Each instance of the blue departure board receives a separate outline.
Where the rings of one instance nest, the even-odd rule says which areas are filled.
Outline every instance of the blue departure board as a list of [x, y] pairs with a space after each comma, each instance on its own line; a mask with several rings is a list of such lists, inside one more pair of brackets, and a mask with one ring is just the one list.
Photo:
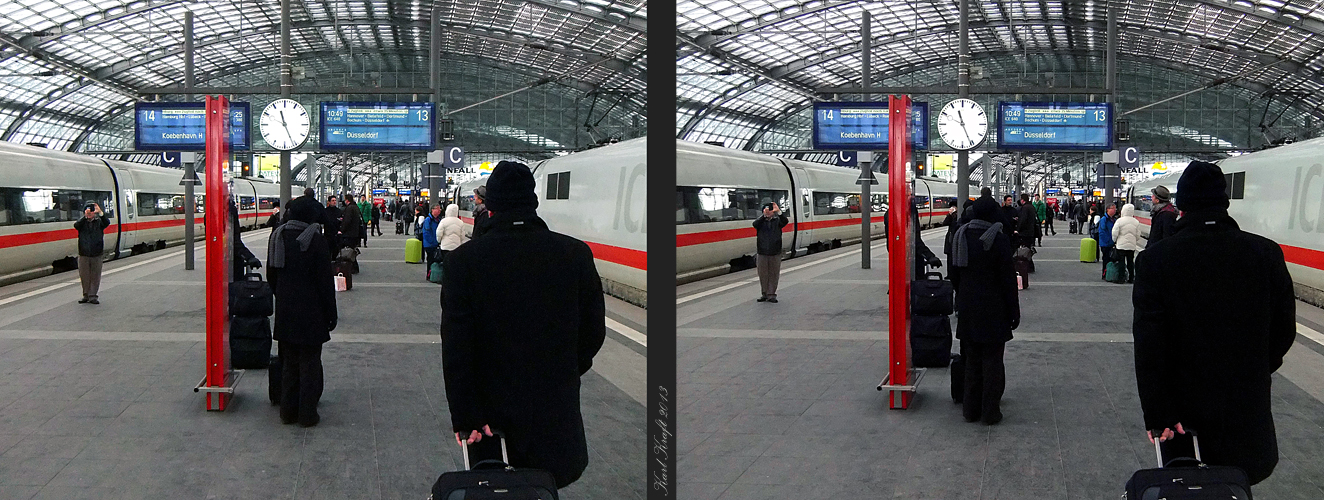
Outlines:
[[[818, 102], [814, 104], [813, 125], [813, 148], [819, 150], [887, 150], [889, 139], [889, 114], [888, 101], [878, 102]], [[926, 102], [913, 102], [910, 114], [911, 125], [910, 132], [912, 148], [926, 150], [928, 146], [928, 107]]]
[[[145, 151], [203, 151], [205, 147], [205, 104], [201, 102], [137, 102], [135, 106], [135, 149]], [[252, 146], [249, 131], [250, 105], [246, 102], [230, 102], [230, 146], [232, 150], [248, 150]]]
[[999, 102], [997, 121], [998, 150], [1095, 150], [1104, 151], [1113, 149], [1112, 105], [1107, 103]]
[[434, 103], [426, 102], [392, 103], [380, 102], [320, 102], [319, 148], [327, 150], [412, 151], [431, 151], [436, 149], [435, 136], [436, 117]]

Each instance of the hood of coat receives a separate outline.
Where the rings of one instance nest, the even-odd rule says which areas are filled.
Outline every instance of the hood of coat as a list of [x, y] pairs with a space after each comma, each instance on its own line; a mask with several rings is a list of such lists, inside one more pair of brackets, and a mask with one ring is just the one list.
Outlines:
[[1124, 217], [1133, 217], [1135, 214], [1135, 208], [1133, 204], [1126, 204], [1122, 207], [1121, 216]]
[[446, 207], [445, 216], [449, 218], [458, 216], [459, 208], [457, 204], [450, 204]]

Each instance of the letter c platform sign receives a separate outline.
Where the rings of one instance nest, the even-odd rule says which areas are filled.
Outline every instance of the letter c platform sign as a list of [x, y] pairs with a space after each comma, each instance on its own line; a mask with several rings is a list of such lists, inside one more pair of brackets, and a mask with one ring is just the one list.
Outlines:
[[444, 164], [448, 172], [454, 172], [459, 171], [464, 168], [464, 153], [461, 147], [448, 147], [444, 149]]

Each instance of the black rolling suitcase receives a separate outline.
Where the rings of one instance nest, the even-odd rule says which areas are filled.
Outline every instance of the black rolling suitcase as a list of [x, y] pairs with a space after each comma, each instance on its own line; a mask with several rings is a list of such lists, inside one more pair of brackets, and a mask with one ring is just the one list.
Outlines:
[[965, 359], [959, 354], [952, 354], [950, 367], [951, 385], [951, 394], [954, 402], [959, 404], [963, 402], [964, 381], [965, 373]]
[[272, 336], [269, 319], [264, 316], [251, 317], [247, 316], [231, 316], [230, 339], [231, 363], [232, 367], [238, 369], [255, 369], [266, 368], [269, 364], [272, 345]]
[[950, 361], [953, 341], [949, 315], [935, 315], [913, 314], [910, 335], [912, 364], [917, 367], [947, 367]]
[[[1162, 459], [1161, 442], [1154, 441], [1159, 468], [1136, 471], [1126, 484], [1126, 491], [1122, 498], [1126, 500], [1157, 500], [1164, 499], [1177, 500], [1181, 499], [1202, 500], [1209, 499], [1252, 500], [1248, 477], [1242, 469], [1232, 466], [1210, 466], [1203, 463], [1200, 454], [1197, 436], [1194, 431], [1186, 429], [1193, 442], [1195, 458], [1178, 458], [1166, 463]], [[1194, 465], [1184, 467], [1171, 467], [1177, 461], [1186, 461]]]
[[269, 398], [272, 405], [279, 405], [282, 388], [282, 364], [280, 356], [271, 356], [268, 367], [269, 389]]
[[486, 437], [485, 440], [499, 439], [502, 459], [498, 460], [493, 459], [481, 460], [471, 465], [469, 445], [463, 443], [464, 465], [466, 470], [443, 473], [434, 483], [429, 500], [558, 500], [555, 477], [547, 470], [516, 468], [510, 466], [504, 438], [498, 434], [494, 437]]

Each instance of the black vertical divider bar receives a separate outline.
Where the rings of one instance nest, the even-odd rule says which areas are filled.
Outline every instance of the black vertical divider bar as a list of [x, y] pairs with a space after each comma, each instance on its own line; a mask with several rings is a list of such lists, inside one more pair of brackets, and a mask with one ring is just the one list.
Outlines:
[[676, 284], [675, 219], [669, 204], [675, 195], [676, 177], [675, 123], [676, 109], [676, 23], [674, 2], [653, 2], [648, 7], [648, 50], [649, 68], [647, 108], [648, 124], [648, 181], [647, 252], [648, 320], [648, 389], [646, 414], [647, 496], [649, 500], [672, 499], [677, 495], [676, 413], [678, 406], [676, 387]]

